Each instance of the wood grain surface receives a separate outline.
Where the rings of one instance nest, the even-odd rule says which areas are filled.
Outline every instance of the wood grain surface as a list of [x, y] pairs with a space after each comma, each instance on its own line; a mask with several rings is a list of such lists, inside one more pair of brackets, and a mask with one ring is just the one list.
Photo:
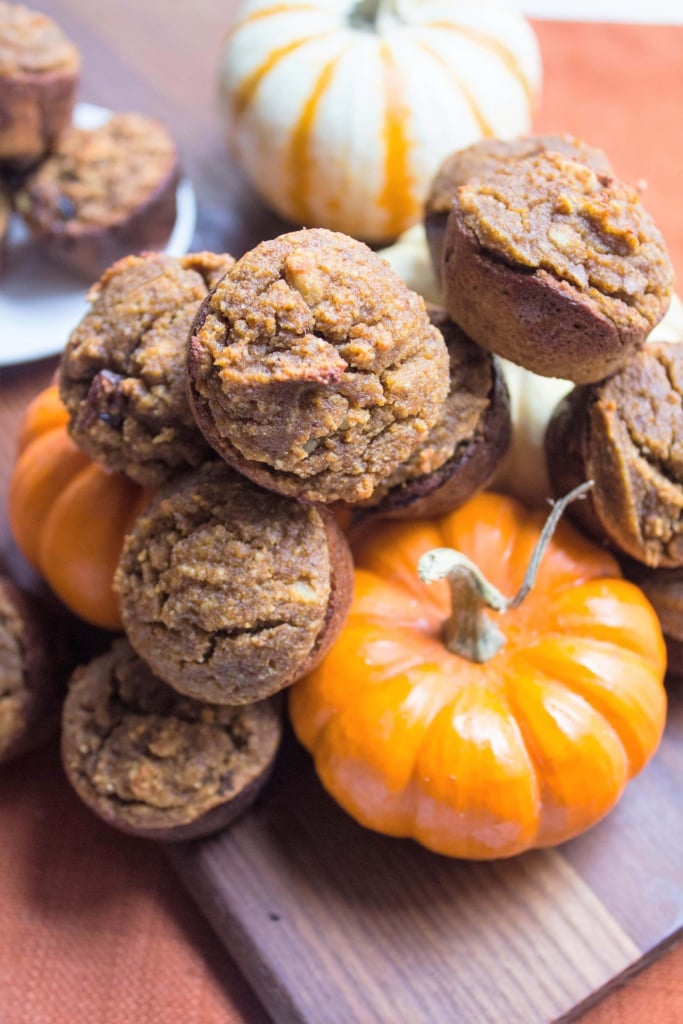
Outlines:
[[434, 856], [410, 842], [379, 837], [355, 825], [324, 793], [314, 777], [309, 758], [289, 742], [272, 783], [255, 809], [227, 832], [202, 842], [169, 848], [170, 857], [276, 1021], [312, 1024], [452, 1024], [535, 1024], [572, 1018], [656, 951], [677, 938], [683, 930], [683, 825], [681, 789], [683, 782], [683, 703], [679, 686], [673, 686], [667, 734], [654, 762], [632, 785], [612, 815], [587, 834], [552, 851], [535, 851], [507, 862], [463, 863]]
[[[683, 934], [683, 699], [680, 686], [671, 685], [667, 734], [655, 760], [631, 786], [612, 816], [586, 835], [554, 851], [535, 852], [505, 863], [469, 864], [442, 859], [408, 842], [385, 839], [360, 829], [329, 800], [316, 781], [308, 758], [289, 737], [273, 780], [253, 812], [217, 838], [168, 850], [173, 862], [275, 1020], [316, 1024], [487, 1024], [528, 1024], [577, 1018], [608, 987], [617, 984]], [[276, 234], [287, 227], [266, 212], [229, 161], [217, 111], [214, 68], [235, 0], [176, 5], [154, 0], [120, 0], [114, 6], [101, 0], [47, 0], [38, 6], [56, 17], [85, 53], [81, 99], [122, 110], [138, 110], [163, 119], [172, 127], [197, 193], [199, 214], [194, 247], [240, 254], [259, 240]], [[31, 580], [9, 537], [5, 513], [7, 480], [19, 416], [29, 398], [49, 381], [57, 364], [53, 359], [0, 370], [0, 559], [22, 578]], [[638, 171], [634, 146], [622, 173]], [[605, 120], [605, 136], [625, 129]], [[581, 130], [571, 118], [554, 129]], [[671, 228], [681, 237], [680, 214]]]

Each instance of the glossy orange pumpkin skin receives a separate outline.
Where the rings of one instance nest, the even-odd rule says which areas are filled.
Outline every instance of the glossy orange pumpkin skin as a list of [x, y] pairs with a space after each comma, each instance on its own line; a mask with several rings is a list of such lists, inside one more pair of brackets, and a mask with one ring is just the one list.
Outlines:
[[437, 546], [462, 550], [504, 594], [513, 595], [519, 587], [543, 522], [544, 512], [529, 512], [513, 499], [486, 492], [442, 519], [412, 523], [378, 523], [367, 531], [356, 549], [355, 595], [344, 630], [324, 662], [290, 691], [290, 717], [298, 739], [313, 755], [317, 771], [328, 792], [362, 825], [386, 834], [412, 838], [441, 855], [475, 859], [507, 857], [530, 848], [557, 844], [591, 827], [614, 806], [629, 779], [642, 769], [659, 745], [666, 714], [664, 642], [655, 613], [639, 589], [623, 580], [613, 558], [562, 522], [545, 553], [535, 587], [518, 610], [505, 613], [498, 622], [508, 642], [486, 665], [474, 664], [446, 650], [439, 632], [451, 606], [448, 583], [422, 584], [415, 569], [422, 554]]
[[11, 530], [17, 545], [30, 564], [38, 570], [59, 598], [77, 615], [91, 624], [113, 630], [122, 629], [117, 599], [112, 588], [112, 581], [125, 535], [151, 494], [120, 474], [110, 472], [94, 462], [73, 444], [66, 429], [68, 418], [55, 386], [40, 393], [27, 408], [18, 436], [17, 457], [10, 480], [9, 495], [9, 518]]

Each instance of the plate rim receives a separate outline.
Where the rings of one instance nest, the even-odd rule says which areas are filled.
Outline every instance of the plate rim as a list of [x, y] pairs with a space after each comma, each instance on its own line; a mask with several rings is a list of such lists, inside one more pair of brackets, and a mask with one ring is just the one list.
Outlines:
[[[177, 217], [167, 244], [161, 251], [171, 256], [180, 256], [190, 251], [196, 228], [197, 216], [197, 201], [193, 183], [187, 175], [182, 175], [176, 189]], [[26, 350], [24, 337], [19, 346], [12, 346], [11, 337], [6, 345], [5, 330], [0, 331], [0, 368], [28, 364], [58, 355], [67, 341], [62, 332], [67, 327], [66, 323], [56, 325], [54, 341], [42, 343]], [[75, 105], [72, 117], [74, 124], [104, 122], [114, 111], [106, 107], [86, 102], [80, 102]], [[87, 293], [93, 282], [74, 292], [74, 303], [82, 296], [84, 314], [87, 309]], [[0, 315], [7, 315], [11, 307], [6, 302], [7, 308], [3, 312], [2, 277], [0, 273]], [[5, 253], [5, 262], [11, 261], [11, 250]], [[67, 330], [67, 334], [78, 325], [76, 319]], [[44, 310], [40, 316], [50, 315]], [[74, 281], [79, 279], [74, 274]]]

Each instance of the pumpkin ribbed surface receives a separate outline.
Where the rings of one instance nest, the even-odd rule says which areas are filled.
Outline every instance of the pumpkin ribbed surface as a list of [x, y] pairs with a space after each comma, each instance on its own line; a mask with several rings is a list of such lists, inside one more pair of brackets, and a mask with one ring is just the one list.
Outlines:
[[508, 137], [528, 131], [533, 102], [540, 88], [540, 59], [535, 37], [527, 21], [501, 3], [484, 0], [476, 4], [446, 0], [360, 0], [322, 0], [290, 4], [248, 0], [240, 9], [224, 49], [221, 76], [231, 150], [263, 199], [281, 215], [299, 224], [328, 227], [370, 242], [391, 239], [420, 218], [425, 194], [434, 173], [447, 153], [488, 136]]
[[367, 533], [356, 552], [355, 595], [344, 631], [322, 664], [291, 690], [290, 714], [297, 737], [313, 755], [319, 776], [331, 795], [361, 824], [390, 835], [412, 837], [437, 852], [457, 857], [494, 858], [560, 842], [592, 826], [614, 806], [629, 779], [643, 768], [659, 743], [665, 719], [665, 649], [656, 616], [639, 589], [622, 579], [613, 558], [562, 523], [546, 551], [535, 586], [521, 606], [500, 616], [499, 624], [508, 642], [487, 664], [474, 664], [446, 650], [440, 630], [451, 608], [448, 583], [422, 584], [415, 566], [426, 550], [446, 546], [464, 552], [504, 594], [513, 594], [520, 585], [545, 513], [528, 513], [514, 500], [485, 492], [444, 518], [416, 523], [384, 523]]
[[67, 434], [68, 416], [54, 386], [40, 393], [27, 409], [19, 431], [17, 459], [10, 479], [8, 508], [11, 531], [19, 549], [31, 565], [38, 570], [56, 594], [70, 610], [91, 624], [114, 630], [122, 629], [117, 599], [112, 588], [112, 582], [125, 534], [151, 493], [120, 474], [108, 471], [79, 450]]

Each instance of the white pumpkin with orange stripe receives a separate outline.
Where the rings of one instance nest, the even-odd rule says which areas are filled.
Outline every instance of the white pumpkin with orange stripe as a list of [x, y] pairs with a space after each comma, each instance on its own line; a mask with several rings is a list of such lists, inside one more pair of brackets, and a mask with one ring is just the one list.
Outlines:
[[493, 0], [310, 0], [280, 4], [275, 0], [248, 0], [241, 7], [225, 44], [220, 80], [229, 122], [229, 143], [237, 161], [266, 203], [282, 216], [300, 225], [328, 227], [374, 243], [390, 240], [421, 218], [422, 204], [432, 176], [447, 154], [487, 136], [510, 137], [529, 131], [531, 111], [540, 88], [541, 68], [537, 41], [529, 24], [506, 4]]

